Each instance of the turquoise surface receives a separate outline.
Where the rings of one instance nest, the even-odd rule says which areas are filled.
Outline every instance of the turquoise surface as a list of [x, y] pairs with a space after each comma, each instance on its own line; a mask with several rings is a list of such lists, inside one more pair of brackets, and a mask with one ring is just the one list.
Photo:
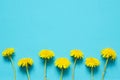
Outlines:
[[[89, 70], [85, 67], [84, 63], [86, 57], [90, 57], [91, 56], [97, 58], [101, 61], [101, 64], [95, 72], [95, 80], [101, 80], [101, 75], [103, 70], [104, 62], [100, 55], [100, 52], [103, 48], [110, 47], [117, 51], [117, 58], [115, 62], [114, 63], [110, 63], [107, 68], [107, 72], [105, 76], [105, 80], [117, 80], [120, 78], [119, 73], [120, 75], [120, 0], [0, 0], [0, 54], [6, 47], [11, 47], [15, 48], [15, 54], [14, 59], [15, 65], [17, 72], [17, 80], [27, 80], [27, 77], [24, 71], [21, 71], [17, 65], [18, 60], [21, 58], [25, 57], [29, 57], [33, 58], [34, 61], [34, 65], [30, 71], [31, 80], [43, 80], [43, 66], [42, 61], [38, 56], [38, 52], [43, 49], [50, 49], [54, 51], [55, 52], [55, 56], [54, 60], [60, 57], [64, 57], [68, 58], [71, 62], [71, 64], [70, 68], [66, 71], [65, 71], [63, 80], [71, 80], [71, 69], [73, 65], [72, 59], [69, 55], [71, 49], [77, 49], [75, 48], [82, 50], [85, 56], [84, 57], [83, 61], [82, 61], [76, 65], [75, 76], [75, 80], [90, 80], [90, 74]], [[6, 61], [1, 54], [0, 59], [0, 79], [3, 80], [13, 80], [13, 73], [12, 68], [10, 62]], [[48, 80], [59, 80], [60, 73], [59, 72], [54, 65], [54, 62], [51, 61], [47, 68], [47, 74]]]

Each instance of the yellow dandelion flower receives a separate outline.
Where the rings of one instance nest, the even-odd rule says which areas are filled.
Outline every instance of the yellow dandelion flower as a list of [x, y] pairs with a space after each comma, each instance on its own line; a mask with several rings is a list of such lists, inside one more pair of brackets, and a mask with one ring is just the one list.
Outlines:
[[2, 52], [2, 56], [5, 57], [9, 58], [10, 62], [11, 62], [14, 75], [14, 80], [16, 80], [16, 70], [14, 64], [14, 60], [13, 62], [12, 55], [13, 55], [15, 51], [14, 48], [7, 48]]
[[47, 78], [46, 72], [47, 60], [48, 60], [54, 57], [55, 55], [53, 51], [51, 50], [41, 50], [39, 53], [39, 57], [43, 58], [44, 60], [45, 58], [44, 67], [44, 80], [48, 79]]
[[91, 57], [90, 58], [86, 58], [85, 66], [86, 65], [88, 67], [90, 67], [91, 71], [91, 80], [94, 80], [94, 68], [100, 65], [100, 61], [98, 59]]
[[54, 57], [54, 52], [51, 50], [42, 50], [39, 52], [39, 56], [44, 59], [52, 59], [50, 58]]
[[83, 58], [84, 55], [83, 55], [82, 51], [75, 49], [77, 50], [71, 50], [70, 55], [71, 56], [77, 59], [79, 59]]
[[2, 56], [7, 57], [12, 56], [13, 53], [14, 55], [14, 48], [9, 48], [5, 49], [2, 53]]
[[55, 66], [59, 68], [60, 70], [61, 68], [61, 71], [60, 80], [62, 80], [63, 76], [63, 70], [68, 68], [70, 65], [70, 61], [66, 58], [58, 58], [55, 62]]
[[69, 67], [70, 65], [70, 61], [66, 58], [58, 58], [55, 62], [55, 66], [56, 66], [61, 69], [65, 69]]
[[101, 53], [102, 57], [105, 58], [110, 58], [114, 60], [116, 59], [116, 52], [111, 48], [106, 48], [102, 50]]
[[87, 67], [91, 67], [92, 68], [96, 67], [100, 65], [100, 61], [98, 59], [91, 57], [90, 58], [86, 58], [86, 60], [85, 64]]
[[18, 61], [18, 66], [21, 67], [26, 67], [34, 65], [33, 64], [33, 60], [30, 58], [23, 58]]
[[105, 58], [106, 58], [106, 63], [105, 61], [104, 69], [102, 73], [102, 80], [104, 80], [104, 78], [107, 66], [109, 59], [115, 60], [116, 58], [116, 52], [111, 48], [106, 48], [102, 50], [101, 53], [102, 57]]
[[30, 80], [30, 76], [28, 68], [30, 68], [28, 67], [33, 65], [33, 61], [32, 58], [23, 58], [18, 61], [18, 66], [21, 67], [25, 67], [26, 68], [26, 72], [27, 74], [28, 80]]
[[81, 50], [73, 49], [75, 50], [71, 50], [70, 52], [70, 56], [74, 58], [74, 65], [72, 71], [72, 80], [74, 80], [74, 76], [75, 68], [77, 60], [78, 59], [82, 59], [84, 55], [83, 54]]

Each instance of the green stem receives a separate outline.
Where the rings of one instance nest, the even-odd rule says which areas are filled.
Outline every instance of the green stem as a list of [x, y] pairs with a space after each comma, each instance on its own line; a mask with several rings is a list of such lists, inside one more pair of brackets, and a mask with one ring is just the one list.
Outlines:
[[47, 61], [47, 59], [45, 59], [44, 68], [44, 80], [47, 80], [46, 69], [47, 65], [46, 67]]
[[28, 79], [29, 80], [30, 80], [30, 74], [29, 76], [28, 66], [26, 66], [26, 71]]
[[14, 80], [16, 80], [16, 70], [14, 64], [14, 63], [11, 56], [9, 56], [10, 62], [11, 60], [12, 67], [14, 74]]
[[72, 71], [72, 80], [74, 80], [74, 75], [76, 64], [77, 59], [74, 60], [74, 65]]
[[92, 66], [91, 71], [91, 80], [94, 80], [94, 70]]
[[63, 69], [61, 69], [61, 71], [60, 80], [62, 80], [63, 76]]
[[107, 66], [109, 59], [110, 58], [107, 58], [104, 66], [104, 70], [102, 74], [102, 80], [104, 80], [104, 78]]

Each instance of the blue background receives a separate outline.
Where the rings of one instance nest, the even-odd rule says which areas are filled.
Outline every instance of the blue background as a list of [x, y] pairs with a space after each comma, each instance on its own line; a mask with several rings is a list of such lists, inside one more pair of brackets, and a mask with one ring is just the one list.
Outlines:
[[[104, 60], [100, 57], [100, 52], [103, 48], [110, 47], [117, 51], [117, 58], [115, 62], [111, 64], [108, 65], [107, 69], [107, 73], [105, 77], [106, 80], [117, 80], [120, 78], [119, 73], [120, 75], [120, 0], [0, 0], [0, 54], [6, 47], [11, 47], [15, 48], [15, 53], [16, 51], [14, 58], [15, 65], [17, 72], [17, 80], [27, 80], [27, 78], [26, 74], [22, 71], [21, 71], [17, 65], [18, 60], [23, 57], [29, 57], [33, 58], [34, 62], [34, 65], [30, 71], [31, 80], [43, 80], [43, 66], [42, 61], [38, 56], [38, 52], [43, 49], [50, 49], [54, 51], [56, 55], [54, 59], [61, 57], [66, 57], [71, 61], [73, 60], [72, 59], [69, 55], [71, 49], [75, 49], [76, 48], [82, 50], [85, 56], [84, 57], [83, 61], [77, 64], [75, 73], [75, 80], [90, 80], [90, 75], [89, 70], [85, 67], [84, 62], [85, 62], [85, 58], [91, 56], [98, 58], [101, 62], [101, 63], [100, 67], [95, 72], [94, 78], [95, 76], [95, 80], [100, 80], [101, 78], [101, 74], [103, 70]], [[0, 57], [0, 79], [3, 80], [13, 80], [13, 73], [10, 62], [6, 61], [1, 55]], [[59, 80], [59, 75], [60, 75], [58, 71], [54, 65], [54, 62], [51, 61], [47, 68], [48, 73], [47, 74], [48, 80]], [[71, 62], [71, 66], [70, 67], [64, 74], [64, 80], [71, 80], [71, 70], [73, 63], [74, 62]]]

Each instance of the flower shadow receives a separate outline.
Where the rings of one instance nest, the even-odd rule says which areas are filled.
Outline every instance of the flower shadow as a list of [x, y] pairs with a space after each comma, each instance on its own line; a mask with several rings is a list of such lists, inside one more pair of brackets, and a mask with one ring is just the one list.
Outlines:
[[[95, 76], [97, 74], [100, 67], [98, 67], [100, 66], [96, 67], [92, 70], [95, 72], [93, 72]], [[91, 68], [86, 66], [86, 69], [89, 74], [91, 74]]]
[[[108, 67], [115, 67], [113, 66], [117, 64], [117, 60], [115, 60], [109, 59], [107, 66]], [[106, 60], [106, 59], [101, 57], [101, 62], [105, 64]]]
[[[3, 57], [3, 60], [7, 62], [11, 62], [10, 61], [9, 57]], [[13, 61], [14, 61], [15, 53], [11, 56]]]
[[[48, 60], [47, 59], [47, 63], [46, 66], [47, 64], [46, 68], [47, 72], [46, 70], [46, 75], [48, 72], [48, 68], [52, 66], [53, 66], [55, 58], [54, 57], [52, 58]], [[45, 60], [45, 59], [39, 58], [40, 64], [41, 67], [41, 63], [44, 68]]]
[[[63, 73], [63, 77], [68, 76], [70, 71], [70, 67], [66, 69], [64, 69]], [[57, 72], [60, 76], [61, 73], [61, 69], [60, 69], [56, 67]]]
[[[24, 74], [26, 74], [26, 68], [24, 67], [19, 67], [19, 71], [23, 73]], [[34, 65], [33, 65], [28, 68], [29, 70], [29, 75], [34, 67]]]
[[[83, 63], [84, 59], [77, 59], [76, 64], [77, 65], [79, 65]], [[72, 57], [71, 59], [72, 63], [73, 64], [75, 60], [76, 59]]]
[[[54, 58], [47, 60], [47, 66], [51, 66], [54, 62], [55, 58]], [[40, 58], [40, 61], [42, 61], [43, 66], [45, 62], [45, 59]]]

